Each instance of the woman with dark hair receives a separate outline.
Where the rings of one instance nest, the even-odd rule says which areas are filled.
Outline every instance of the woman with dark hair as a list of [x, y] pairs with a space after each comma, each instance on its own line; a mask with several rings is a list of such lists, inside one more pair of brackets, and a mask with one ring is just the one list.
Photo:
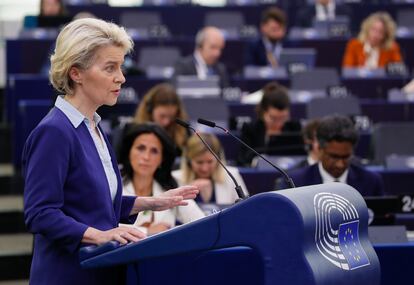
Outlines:
[[[144, 197], [158, 196], [168, 189], [177, 187], [177, 183], [171, 175], [171, 171], [176, 155], [176, 151], [175, 144], [163, 129], [156, 124], [151, 123], [135, 125], [135, 124], [128, 126], [122, 141], [122, 145], [119, 155], [119, 159], [122, 167], [121, 172], [123, 179], [123, 194]], [[178, 207], [159, 212], [147, 211], [139, 214], [135, 223], [140, 229], [150, 235], [163, 231], [175, 226], [176, 222], [185, 223], [204, 217], [203, 213], [193, 200], [189, 200], [187, 207]]]
[[[283, 86], [275, 82], [271, 82], [264, 86], [263, 91], [263, 96], [260, 103], [257, 105], [256, 110], [258, 119], [250, 123], [243, 124], [241, 135], [241, 139], [257, 151], [261, 152], [265, 152], [272, 147], [270, 137], [279, 135], [290, 132], [299, 133], [301, 129], [300, 122], [290, 121], [290, 101], [287, 89]], [[238, 161], [238, 165], [250, 165], [255, 155], [254, 153], [243, 147], [241, 147], [239, 152]]]

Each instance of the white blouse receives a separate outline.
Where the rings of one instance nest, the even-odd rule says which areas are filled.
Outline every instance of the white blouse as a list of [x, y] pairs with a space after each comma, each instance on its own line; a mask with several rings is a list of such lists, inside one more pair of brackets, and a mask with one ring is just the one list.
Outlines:
[[[220, 204], [224, 205], [233, 204], [238, 198], [233, 181], [231, 179], [226, 173], [224, 180], [221, 184], [216, 182], [215, 186], [215, 190], [216, 204]], [[245, 195], [249, 195], [245, 184], [237, 168], [233, 167], [227, 166], [228, 169], [234, 177], [241, 187]], [[176, 170], [171, 173], [179, 185], [184, 185], [183, 181], [182, 172], [181, 170]]]
[[378, 68], [379, 55], [380, 53], [378, 48], [373, 48], [367, 43], [365, 43], [363, 48], [366, 55], [366, 58], [364, 66], [365, 68], [372, 69]]
[[[143, 224], [148, 223], [163, 223], [173, 227], [176, 225], [176, 220], [183, 224], [205, 217], [205, 215], [203, 212], [193, 200], [187, 200], [188, 204], [187, 206], [179, 206], [172, 209], [161, 211], [150, 211], [150, 210], [139, 213], [136, 220], [134, 224], [140, 230], [147, 233], [147, 228], [142, 226]], [[136, 196], [132, 182], [130, 182], [123, 186], [123, 196]], [[157, 196], [161, 195], [164, 191], [161, 186], [158, 182], [154, 181], [153, 184], [153, 196]]]

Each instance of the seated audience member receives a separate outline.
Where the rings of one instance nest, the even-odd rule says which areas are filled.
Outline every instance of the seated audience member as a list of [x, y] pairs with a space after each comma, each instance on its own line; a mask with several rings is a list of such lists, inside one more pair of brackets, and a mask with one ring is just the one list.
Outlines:
[[221, 31], [215, 27], [205, 27], [197, 33], [195, 41], [196, 46], [193, 55], [188, 56], [179, 60], [175, 65], [173, 78], [175, 81], [178, 75], [192, 75], [196, 76], [200, 79], [205, 79], [209, 76], [215, 75], [219, 77], [220, 81], [220, 88], [229, 87], [229, 81], [227, 71], [225, 65], [219, 61], [223, 49], [225, 45], [225, 40]]
[[316, 132], [319, 125], [319, 122], [316, 118], [315, 120], [309, 121], [303, 129], [302, 132], [306, 149], [308, 154], [306, 159], [301, 162], [298, 166], [299, 168], [308, 166], [313, 165], [319, 161], [320, 152], [319, 151], [319, 146], [318, 141], [316, 136]]
[[[263, 89], [263, 95], [260, 103], [257, 105], [256, 110], [258, 118], [257, 120], [243, 125], [241, 133], [241, 139], [246, 143], [257, 151], [261, 152], [272, 147], [270, 138], [282, 134], [296, 132], [300, 132], [301, 127], [299, 122], [290, 121], [290, 101], [287, 89], [275, 82], [270, 82]], [[250, 165], [255, 155], [254, 153], [243, 147], [241, 147], [238, 157], [238, 163], [245, 166]]]
[[286, 32], [287, 21], [285, 13], [278, 8], [273, 7], [264, 11], [261, 17], [260, 30], [260, 38], [257, 39], [249, 44], [246, 50], [245, 59], [245, 65], [262, 66], [270, 66], [274, 67], [278, 66], [280, 55], [282, 48], [282, 42], [285, 36]]
[[[123, 179], [123, 195], [137, 196], [141, 197], [154, 196], [158, 196], [168, 189], [177, 187], [177, 183], [171, 174], [171, 169], [176, 155], [175, 146], [173, 142], [161, 127], [156, 124], [149, 123], [138, 125], [130, 125], [126, 131], [122, 141], [122, 145], [119, 155], [119, 159], [121, 166], [121, 172]], [[193, 200], [188, 200], [188, 205], [184, 207], [178, 207], [160, 212], [148, 211], [139, 214], [135, 223], [143, 231], [149, 234], [149, 235], [164, 231], [175, 226], [176, 222], [185, 223], [204, 217], [204, 214]]]
[[39, 16], [63, 16], [67, 15], [67, 13], [64, 5], [63, 0], [41, 0], [40, 3], [40, 11]]
[[314, 20], [321, 21], [334, 20], [340, 16], [345, 16], [351, 19], [352, 15], [352, 10], [345, 4], [337, 4], [335, 0], [315, 0], [315, 4], [309, 4], [299, 10], [297, 14], [296, 26], [303, 27], [311, 27]]
[[157, 85], [156, 85], [147, 92], [143, 98], [137, 109], [134, 120], [135, 123], [155, 122], [163, 128], [174, 141], [178, 148], [182, 149], [185, 145], [188, 136], [186, 129], [176, 125], [175, 122], [176, 117], [186, 122], [187, 116], [184, 107], [180, 99], [177, 95], [173, 85], [166, 83], [162, 83]]
[[382, 12], [378, 12], [371, 15], [363, 21], [358, 38], [352, 39], [348, 42], [343, 60], [343, 68], [365, 68], [372, 69], [385, 67], [388, 63], [398, 62], [402, 61], [399, 45], [395, 40], [396, 25], [388, 13]]
[[319, 143], [320, 159], [319, 163], [300, 169], [293, 171], [290, 176], [297, 187], [332, 182], [338, 182], [345, 183], [353, 187], [357, 190], [364, 196], [380, 196], [384, 194], [383, 184], [380, 176], [361, 167], [351, 163], [354, 147], [358, 138], [358, 134], [352, 122], [349, 118], [340, 116], [330, 116], [322, 119], [317, 129], [317, 138]]
[[[221, 166], [196, 135], [192, 135], [189, 139], [181, 161], [181, 169], [173, 171], [173, 175], [180, 185], [198, 185], [200, 193], [195, 200], [201, 205], [205, 203], [222, 204], [233, 204], [238, 198], [234, 183]], [[225, 163], [225, 158], [223, 149], [217, 137], [213, 134], [202, 133], [201, 135], [206, 142], [219, 157]], [[229, 170], [233, 175], [247, 196], [248, 193], [245, 184], [236, 167], [227, 166]]]
[[64, 4], [63, 0], [39, 0], [39, 14], [35, 16], [31, 15], [26, 15], [24, 18], [23, 28], [34, 28], [38, 27], [51, 28], [57, 28], [71, 21], [72, 18], [68, 15]]

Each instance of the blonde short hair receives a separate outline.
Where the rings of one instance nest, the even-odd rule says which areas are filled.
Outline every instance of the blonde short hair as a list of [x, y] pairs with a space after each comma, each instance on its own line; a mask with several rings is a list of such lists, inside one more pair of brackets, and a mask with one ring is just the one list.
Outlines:
[[91, 66], [98, 48], [112, 45], [123, 48], [126, 54], [132, 50], [133, 46], [133, 42], [126, 32], [124, 28], [112, 23], [106, 22], [102, 20], [89, 18], [85, 18], [72, 21], [62, 29], [57, 38], [54, 52], [51, 56], [51, 66], [49, 74], [49, 78], [51, 83], [56, 90], [64, 94], [72, 94], [74, 86], [73, 82], [68, 73], [72, 67], [77, 67], [84, 70]]
[[[196, 178], [194, 172], [191, 167], [191, 160], [209, 151], [207, 149], [198, 137], [194, 134], [188, 139], [186, 148], [184, 149], [183, 156], [181, 161], [182, 179], [185, 184], [192, 182]], [[214, 134], [206, 133], [201, 133], [200, 135], [217, 155], [221, 159], [224, 164], [225, 160], [224, 152], [219, 140]], [[225, 175], [224, 171], [221, 166], [217, 162], [216, 168], [213, 173], [212, 178], [215, 182], [221, 183], [224, 181]]]
[[381, 46], [382, 48], [389, 49], [391, 48], [393, 43], [394, 43], [396, 30], [396, 25], [390, 15], [386, 12], [377, 12], [372, 14], [362, 22], [360, 32], [358, 36], [359, 40], [363, 43], [365, 43], [367, 39], [369, 30], [372, 25], [375, 21], [381, 21], [383, 24], [385, 33], [383, 42]]

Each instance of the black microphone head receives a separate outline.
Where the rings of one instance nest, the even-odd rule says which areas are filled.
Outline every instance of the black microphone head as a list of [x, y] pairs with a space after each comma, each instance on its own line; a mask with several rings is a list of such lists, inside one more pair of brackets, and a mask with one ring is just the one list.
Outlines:
[[198, 118], [197, 122], [199, 123], [213, 128], [216, 127], [216, 123], [211, 121], [200, 118]]
[[190, 126], [190, 124], [180, 119], [176, 118], [175, 121], [175, 122], [185, 128], [189, 128]]

